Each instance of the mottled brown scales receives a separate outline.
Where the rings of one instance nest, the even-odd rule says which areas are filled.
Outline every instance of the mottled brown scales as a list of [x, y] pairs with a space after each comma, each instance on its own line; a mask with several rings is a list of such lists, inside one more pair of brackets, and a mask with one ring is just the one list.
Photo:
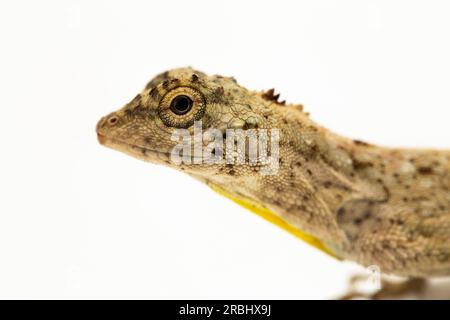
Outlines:
[[[232, 78], [208, 75], [190, 68], [181, 68], [162, 73], [149, 82], [143, 91], [127, 105], [100, 120], [97, 126], [99, 141], [105, 145], [146, 161], [170, 166], [182, 171], [211, 186], [218, 186], [234, 197], [248, 199], [272, 211], [290, 225], [320, 240], [326, 248], [340, 258], [355, 261], [365, 266], [376, 265], [385, 273], [411, 277], [450, 276], [450, 151], [386, 148], [339, 136], [313, 122], [300, 106], [278, 102], [279, 95], [270, 90], [264, 93], [247, 90]], [[170, 161], [170, 153], [177, 142], [171, 140], [171, 135], [177, 127], [193, 131], [193, 120], [201, 120], [204, 129], [213, 128], [220, 130], [226, 139], [225, 129], [280, 129], [280, 156], [279, 169], [277, 175], [262, 175], [260, 166], [219, 164], [185, 164], [177, 165]], [[179, 116], [170, 110], [174, 98], [182, 95], [187, 96], [191, 109]]]

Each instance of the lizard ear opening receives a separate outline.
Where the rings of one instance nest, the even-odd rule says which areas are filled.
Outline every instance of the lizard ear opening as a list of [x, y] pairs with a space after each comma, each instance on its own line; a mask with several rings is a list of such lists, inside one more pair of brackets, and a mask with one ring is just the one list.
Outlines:
[[178, 87], [165, 94], [165, 95], [161, 100], [159, 107], [159, 115], [164, 124], [170, 127], [183, 128], [189, 127], [203, 116], [205, 110], [206, 104], [204, 97], [199, 91], [189, 87]]

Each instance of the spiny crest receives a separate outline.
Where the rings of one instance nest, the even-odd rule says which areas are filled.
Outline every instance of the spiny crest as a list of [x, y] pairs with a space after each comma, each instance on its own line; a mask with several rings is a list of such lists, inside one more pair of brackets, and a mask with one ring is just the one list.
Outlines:
[[274, 102], [280, 105], [285, 105], [286, 103], [286, 101], [284, 100], [280, 102], [278, 100], [280, 96], [280, 94], [275, 94], [275, 92], [274, 88], [273, 88], [263, 92], [262, 97], [267, 100], [270, 101]]

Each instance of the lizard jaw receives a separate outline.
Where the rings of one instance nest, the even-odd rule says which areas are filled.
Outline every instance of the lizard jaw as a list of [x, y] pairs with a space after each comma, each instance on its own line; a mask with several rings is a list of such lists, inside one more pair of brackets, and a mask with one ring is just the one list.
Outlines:
[[137, 145], [130, 144], [126, 142], [114, 138], [110, 138], [97, 132], [97, 138], [100, 144], [104, 146], [124, 153], [136, 158], [149, 162], [158, 163], [162, 163], [166, 164], [170, 159], [170, 153], [158, 151]]

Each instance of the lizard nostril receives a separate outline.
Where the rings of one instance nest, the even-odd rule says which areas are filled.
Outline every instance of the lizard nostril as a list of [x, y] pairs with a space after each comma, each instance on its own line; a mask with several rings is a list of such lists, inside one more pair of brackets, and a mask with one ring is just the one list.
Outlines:
[[107, 123], [111, 126], [115, 125], [118, 121], [118, 117], [114, 115], [115, 116], [110, 116], [112, 117], [108, 118]]

